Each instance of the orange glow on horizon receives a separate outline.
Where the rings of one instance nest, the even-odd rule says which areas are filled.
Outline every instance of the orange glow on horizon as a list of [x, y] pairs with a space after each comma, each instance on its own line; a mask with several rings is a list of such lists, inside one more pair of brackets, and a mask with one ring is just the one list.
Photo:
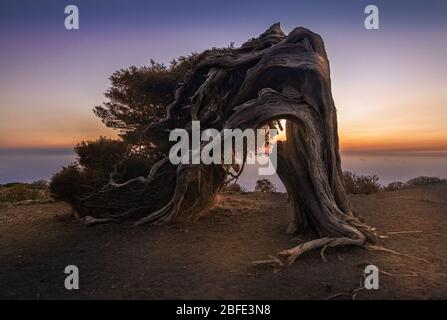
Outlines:
[[413, 135], [415, 136], [400, 134], [402, 135], [388, 134], [378, 135], [373, 137], [363, 136], [344, 135], [340, 132], [340, 149], [344, 151], [349, 150], [367, 151], [370, 150], [397, 150], [432, 151], [443, 151], [447, 150], [447, 135], [437, 136], [433, 137], [428, 135]]
[[[347, 133], [339, 131], [340, 151], [396, 150], [435, 151], [447, 151], [447, 133], [442, 133], [435, 135], [428, 133], [416, 133], [412, 134], [404, 133], [388, 133], [384, 132], [373, 135], [367, 135], [360, 133]], [[71, 148], [79, 142], [83, 140], [95, 140], [101, 136], [105, 136], [109, 138], [118, 138], [117, 132], [111, 129], [103, 127], [100, 122], [97, 129], [89, 132], [62, 132], [59, 134], [52, 134], [48, 135], [43, 132], [35, 134], [31, 137], [25, 133], [21, 135], [15, 135], [14, 140], [8, 140], [6, 135], [0, 138], [0, 147], [13, 148]], [[274, 140], [281, 141], [286, 140], [286, 136], [285, 131], [280, 131]]]
[[24, 133], [15, 135], [13, 140], [8, 139], [8, 136], [2, 136], [0, 139], [0, 147], [7, 148], [72, 148], [81, 141], [86, 140], [95, 140], [102, 136], [109, 138], [118, 138], [117, 133], [111, 129], [99, 127], [95, 130], [90, 130], [87, 132], [65, 132], [61, 131], [60, 134], [45, 134], [43, 131], [30, 136]]

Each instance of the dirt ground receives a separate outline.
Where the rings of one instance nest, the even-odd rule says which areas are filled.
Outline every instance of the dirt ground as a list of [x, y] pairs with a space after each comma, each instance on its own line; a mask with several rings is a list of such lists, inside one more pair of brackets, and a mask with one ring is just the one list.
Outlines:
[[[340, 292], [358, 288], [365, 262], [373, 264], [380, 268], [380, 290], [361, 290], [356, 299], [447, 299], [447, 186], [443, 185], [351, 197], [355, 212], [381, 233], [401, 231], [422, 231], [417, 233], [395, 234], [383, 243], [387, 247], [408, 254], [427, 259], [430, 263], [382, 252], [370, 252], [360, 248], [339, 248], [326, 250], [328, 262], [324, 264], [318, 252], [312, 252], [303, 256], [293, 265], [275, 273], [271, 268], [253, 268], [251, 263], [316, 236], [310, 232], [296, 236], [287, 235], [287, 198], [285, 194], [265, 194], [219, 195], [218, 205], [199, 220], [166, 226], [147, 226], [133, 227], [130, 223], [102, 225], [87, 228], [71, 217], [69, 207], [62, 203], [54, 203], [0, 207], [0, 299], [96, 299], [100, 298], [129, 299], [323, 299]], [[80, 290], [67, 291], [64, 286], [64, 268], [68, 265], [77, 265], [80, 272]], [[351, 296], [340, 296], [346, 300]]]

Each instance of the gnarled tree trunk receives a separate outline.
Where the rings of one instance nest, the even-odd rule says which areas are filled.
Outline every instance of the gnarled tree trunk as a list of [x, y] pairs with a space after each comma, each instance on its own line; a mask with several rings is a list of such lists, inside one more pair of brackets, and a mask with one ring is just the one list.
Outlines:
[[[294, 214], [292, 230], [312, 225], [322, 237], [281, 253], [292, 261], [303, 252], [322, 247], [344, 245], [362, 245], [367, 241], [373, 241], [376, 233], [353, 216], [344, 190], [339, 151], [336, 110], [331, 92], [330, 69], [322, 37], [300, 26], [286, 36], [276, 23], [260, 36], [245, 43], [240, 48], [214, 49], [202, 53], [197, 64], [176, 93], [176, 99], [168, 108], [168, 116], [158, 123], [147, 128], [146, 132], [158, 135], [159, 147], [167, 153], [171, 145], [168, 139], [169, 131], [178, 128], [190, 128], [192, 120], [199, 120], [202, 129], [214, 128], [218, 130], [256, 128], [270, 124], [275, 120], [286, 119], [286, 131], [287, 139], [278, 146], [278, 174], [286, 188]], [[176, 182], [156, 200], [159, 207], [138, 220], [136, 224], [170, 221], [181, 213], [194, 213], [212, 204], [215, 196], [227, 176], [228, 168], [222, 165], [179, 165], [175, 168], [164, 159], [154, 167], [148, 177], [136, 179], [124, 185], [110, 184], [108, 189], [115, 193], [120, 189], [135, 185], [146, 190], [161, 180]], [[136, 208], [128, 211], [121, 218], [139, 210]]]

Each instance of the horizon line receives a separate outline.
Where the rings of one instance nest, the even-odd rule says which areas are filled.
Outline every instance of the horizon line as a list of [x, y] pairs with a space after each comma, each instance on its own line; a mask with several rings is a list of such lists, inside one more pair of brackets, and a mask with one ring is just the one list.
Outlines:
[[[340, 154], [345, 155], [379, 155], [422, 156], [447, 156], [447, 148], [433, 148], [425, 147], [411, 148], [405, 147], [407, 148], [373, 148], [369, 149], [365, 148], [340, 148]], [[10, 147], [6, 146], [4, 147], [0, 146], [0, 156], [29, 155], [64, 155], [75, 154], [74, 150], [74, 146], [34, 146]]]

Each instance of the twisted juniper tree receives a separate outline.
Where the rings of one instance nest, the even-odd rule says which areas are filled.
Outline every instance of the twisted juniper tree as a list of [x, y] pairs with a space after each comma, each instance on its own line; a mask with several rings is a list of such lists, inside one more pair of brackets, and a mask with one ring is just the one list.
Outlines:
[[[366, 243], [374, 241], [377, 236], [375, 232], [353, 215], [344, 189], [339, 150], [336, 110], [332, 96], [329, 63], [322, 38], [308, 29], [300, 27], [285, 35], [277, 23], [257, 38], [251, 39], [239, 48], [211, 49], [197, 56], [194, 64], [175, 93], [175, 100], [167, 106], [166, 117], [139, 130], [139, 141], [150, 139], [160, 154], [166, 155], [173, 143], [169, 141], [169, 131], [178, 128], [191, 129], [191, 121], [198, 120], [202, 130], [213, 128], [221, 131], [225, 129], [254, 129], [271, 126], [280, 119], [286, 119], [286, 140], [278, 144], [278, 174], [286, 188], [294, 218], [291, 225], [292, 231], [302, 228], [313, 227], [321, 237], [280, 253], [292, 262], [302, 253], [314, 249], [345, 245], [362, 246]], [[77, 210], [90, 214], [101, 212], [102, 217], [118, 219], [135, 219], [136, 224], [169, 222], [178, 216], [194, 214], [211, 205], [219, 189], [225, 182], [233, 167], [216, 164], [185, 164], [173, 165], [166, 156], [152, 166], [148, 175], [121, 180], [118, 165], [113, 171], [108, 182], [98, 191], [92, 192], [81, 198], [75, 206]]]

